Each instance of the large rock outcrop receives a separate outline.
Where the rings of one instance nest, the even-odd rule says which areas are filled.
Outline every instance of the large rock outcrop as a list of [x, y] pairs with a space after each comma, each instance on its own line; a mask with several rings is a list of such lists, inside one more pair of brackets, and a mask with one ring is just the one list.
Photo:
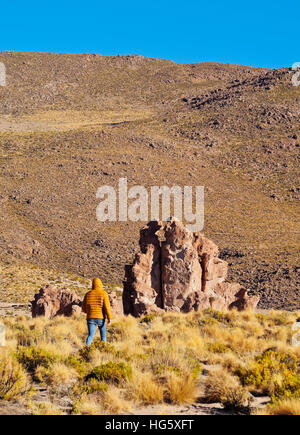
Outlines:
[[48, 318], [52, 318], [58, 315], [63, 315], [68, 317], [81, 312], [81, 300], [74, 291], [67, 288], [58, 287], [54, 285], [47, 285], [40, 289], [39, 293], [35, 294], [34, 299], [31, 304], [32, 317], [43, 316]]
[[138, 316], [154, 312], [172, 311], [183, 312], [196, 311], [211, 307], [219, 310], [235, 308], [242, 311], [248, 307], [255, 308], [259, 300], [259, 297], [249, 297], [246, 289], [237, 283], [230, 283], [225, 281], [228, 267], [227, 263], [218, 257], [219, 251], [215, 243], [208, 239], [201, 233], [193, 233], [186, 229], [182, 223], [173, 217], [166, 225], [156, 221], [149, 222], [140, 232], [140, 252], [136, 256], [132, 264], [125, 266], [125, 276], [123, 296], [124, 314], [130, 314], [134, 316]]

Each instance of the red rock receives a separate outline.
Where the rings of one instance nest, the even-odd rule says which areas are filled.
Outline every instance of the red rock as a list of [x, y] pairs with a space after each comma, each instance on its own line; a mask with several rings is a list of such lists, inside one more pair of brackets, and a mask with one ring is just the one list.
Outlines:
[[196, 311], [212, 307], [219, 310], [235, 308], [242, 310], [250, 307], [255, 308], [259, 300], [259, 297], [248, 297], [247, 290], [238, 284], [225, 282], [228, 268], [228, 263], [218, 258], [218, 248], [214, 242], [204, 237], [202, 233], [193, 233], [186, 229], [182, 223], [173, 218], [164, 225], [159, 222], [150, 222], [140, 232], [140, 243], [141, 253], [137, 254], [132, 264], [125, 267], [125, 276], [123, 296], [124, 313], [138, 316], [154, 312], [172, 311], [183, 312]]
[[118, 297], [116, 291], [111, 291], [108, 295], [110, 303], [112, 315], [114, 316], [119, 315], [123, 315], [123, 304], [121, 299], [119, 298]]
[[50, 318], [54, 317], [58, 315], [71, 316], [76, 313], [81, 313], [81, 300], [74, 291], [67, 288], [63, 288], [52, 285], [46, 285], [45, 287], [40, 289], [39, 293], [35, 294], [33, 302], [31, 300], [32, 307], [31, 309], [32, 313], [32, 317], [43, 316]]
[[161, 283], [160, 250], [160, 243], [157, 233], [161, 227], [157, 222], [150, 222], [147, 226], [141, 229], [140, 234], [140, 243], [141, 253], [137, 254], [131, 266], [125, 268], [125, 276], [123, 296], [123, 300], [124, 314], [130, 314], [137, 316], [150, 312], [155, 311], [162, 305]]
[[165, 225], [164, 230], [165, 240], [161, 245], [161, 268], [162, 304], [161, 308], [177, 311], [186, 311], [186, 301], [188, 300], [187, 304], [193, 306], [197, 298], [197, 293], [201, 290], [202, 280], [202, 270], [198, 258], [198, 254], [193, 245], [193, 233], [187, 230], [182, 223], [176, 220], [172, 220]]

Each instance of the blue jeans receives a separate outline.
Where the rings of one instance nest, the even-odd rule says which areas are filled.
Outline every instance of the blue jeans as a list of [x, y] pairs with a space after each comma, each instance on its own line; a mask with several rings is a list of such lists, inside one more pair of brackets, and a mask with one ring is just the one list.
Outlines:
[[100, 331], [101, 341], [105, 341], [105, 345], [107, 340], [106, 337], [106, 323], [105, 319], [100, 319], [94, 318], [96, 319], [91, 319], [87, 320], [88, 331], [89, 333], [86, 343], [87, 346], [90, 346], [93, 340], [95, 333], [97, 325]]

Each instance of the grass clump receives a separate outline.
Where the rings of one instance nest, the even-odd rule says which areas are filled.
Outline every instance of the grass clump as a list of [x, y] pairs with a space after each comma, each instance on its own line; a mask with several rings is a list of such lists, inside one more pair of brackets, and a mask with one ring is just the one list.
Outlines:
[[145, 323], [147, 324], [152, 322], [155, 318], [155, 314], [148, 314], [144, 316], [139, 320], [139, 323]]
[[229, 324], [231, 323], [230, 315], [229, 315], [225, 312], [217, 311], [219, 310], [215, 310], [212, 308], [208, 308], [210, 309], [204, 310], [204, 314], [206, 318], [206, 319], [211, 321], [213, 318], [216, 322], [220, 323]]
[[182, 376], [173, 372], [172, 372], [167, 375], [166, 380], [166, 388], [164, 396], [165, 401], [173, 404], [194, 403], [197, 397], [198, 391], [197, 385], [195, 381], [194, 376], [190, 375]]
[[30, 402], [27, 406], [31, 411], [33, 416], [34, 415], [61, 415], [63, 414], [61, 410], [54, 405], [54, 404], [50, 402], [34, 403]]
[[207, 377], [205, 385], [205, 398], [208, 402], [213, 403], [221, 402], [225, 409], [239, 411], [248, 413], [252, 397], [246, 389], [242, 387], [237, 378], [220, 367], [210, 372]]
[[86, 376], [85, 380], [87, 381], [91, 379], [95, 379], [99, 381], [103, 381], [110, 382], [115, 384], [119, 384], [123, 380], [130, 379], [132, 375], [132, 371], [131, 366], [123, 362], [117, 362], [109, 361], [108, 363], [102, 364], [96, 367]]
[[75, 355], [69, 355], [65, 360], [65, 364], [70, 367], [76, 370], [80, 377], [84, 376], [90, 371], [91, 367], [91, 365], [84, 360], [83, 360], [79, 357]]
[[133, 379], [134, 377], [134, 382], [128, 383], [127, 388], [128, 397], [133, 399], [137, 403], [144, 405], [150, 405], [162, 403], [164, 400], [165, 389], [157, 379], [151, 372], [143, 372], [139, 370], [134, 370]]
[[42, 366], [48, 368], [54, 363], [59, 361], [60, 357], [59, 355], [53, 353], [38, 347], [28, 346], [30, 347], [19, 346], [16, 352], [16, 357], [19, 362], [25, 367], [28, 372], [34, 372], [38, 366]]
[[254, 413], [256, 415], [300, 415], [300, 399], [284, 399], [274, 404], [270, 405], [269, 405], [262, 410], [260, 410]]
[[230, 348], [227, 346], [223, 344], [219, 343], [209, 343], [207, 346], [209, 352], [216, 353], [224, 353], [230, 351]]
[[106, 343], [100, 340], [94, 340], [90, 346], [85, 346], [79, 350], [79, 357], [82, 361], [89, 362], [92, 360], [93, 353], [96, 351], [102, 352], [104, 353], [108, 353], [115, 356], [119, 356], [119, 353], [112, 344], [109, 343], [105, 344]]
[[94, 378], [90, 378], [89, 380], [82, 380], [74, 385], [72, 391], [72, 395], [75, 397], [79, 397], [83, 395], [89, 395], [94, 393], [98, 393], [107, 392], [108, 390], [108, 384], [104, 382], [98, 380]]
[[37, 367], [34, 374], [34, 378], [52, 387], [60, 389], [62, 387], [76, 381], [78, 378], [78, 373], [75, 369], [70, 367], [63, 363], [59, 362], [53, 364], [48, 368], [41, 365]]
[[6, 355], [0, 360], [0, 399], [9, 401], [11, 400], [15, 400], [19, 398], [31, 390], [29, 379], [27, 374], [21, 365], [16, 361], [14, 357]]
[[237, 374], [244, 386], [252, 386], [259, 390], [264, 391], [271, 395], [273, 402], [279, 399], [294, 397], [300, 397], [300, 383], [299, 362], [297, 356], [292, 354], [282, 353], [272, 349], [269, 349], [256, 357], [246, 368], [241, 368], [237, 370]]
[[104, 413], [102, 408], [97, 399], [88, 396], [84, 396], [80, 398], [73, 401], [73, 405], [72, 414], [89, 415], [100, 415]]

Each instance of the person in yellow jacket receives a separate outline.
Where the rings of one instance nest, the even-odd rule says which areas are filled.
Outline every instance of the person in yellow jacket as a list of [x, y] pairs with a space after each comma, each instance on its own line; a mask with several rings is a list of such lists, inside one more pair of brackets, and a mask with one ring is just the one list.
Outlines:
[[103, 289], [102, 281], [98, 278], [94, 278], [92, 282], [92, 290], [91, 290], [85, 294], [82, 304], [82, 311], [87, 314], [88, 336], [86, 343], [87, 346], [90, 346], [93, 340], [95, 333], [97, 325], [100, 332], [101, 340], [105, 342], [105, 344], [107, 340], [106, 335], [106, 318], [109, 325], [112, 317], [109, 299], [107, 293]]

